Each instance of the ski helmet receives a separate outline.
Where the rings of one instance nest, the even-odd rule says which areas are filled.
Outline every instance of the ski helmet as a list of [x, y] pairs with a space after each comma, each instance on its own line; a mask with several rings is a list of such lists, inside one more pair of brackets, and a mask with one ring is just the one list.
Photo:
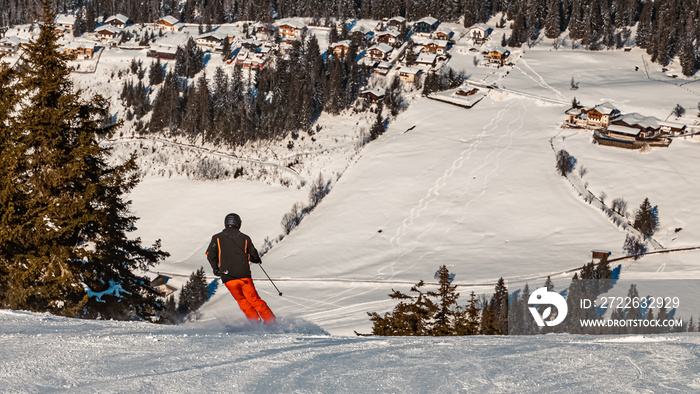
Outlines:
[[240, 216], [234, 213], [229, 213], [225, 218], [225, 227], [228, 228], [235, 228], [240, 229], [242, 222]]

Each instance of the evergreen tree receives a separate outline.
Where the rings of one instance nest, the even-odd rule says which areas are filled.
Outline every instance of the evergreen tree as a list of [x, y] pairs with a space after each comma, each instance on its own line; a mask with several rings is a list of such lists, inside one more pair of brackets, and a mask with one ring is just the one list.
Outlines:
[[165, 76], [165, 72], [159, 58], [155, 61], [157, 62], [152, 62], [149, 71], [149, 86], [155, 86], [161, 84], [163, 81]]
[[440, 336], [451, 335], [455, 335], [455, 323], [457, 323], [457, 300], [460, 296], [456, 291], [456, 286], [452, 284], [455, 274], [451, 274], [444, 264], [435, 274], [434, 278], [438, 280], [438, 292], [429, 292], [428, 295], [436, 297], [436, 301], [437, 311], [434, 317], [434, 325], [431, 330], [431, 335]]
[[384, 121], [382, 114], [382, 107], [380, 103], [377, 113], [377, 117], [370, 130], [370, 140], [374, 140], [376, 139], [385, 132]]
[[494, 321], [495, 334], [502, 335], [508, 335], [508, 310], [509, 308], [508, 291], [503, 278], [500, 278], [496, 285], [494, 294], [490, 305], [492, 309], [491, 313]]
[[640, 206], [635, 215], [635, 220], [633, 226], [635, 228], [641, 232], [645, 239], [651, 238], [658, 227], [658, 209], [656, 206], [652, 207], [647, 197]]
[[421, 289], [425, 286], [425, 282], [421, 281], [410, 289], [410, 291], [417, 294], [414, 297], [395, 290], [389, 295], [392, 299], [400, 300], [391, 313], [386, 313], [382, 316], [374, 312], [368, 314], [373, 324], [372, 334], [386, 336], [422, 336], [429, 335], [431, 317], [435, 314], [437, 307], [426, 295]]
[[[135, 229], [136, 218], [127, 214], [130, 202], [123, 198], [138, 182], [134, 157], [123, 164], [112, 167], [105, 162], [110, 151], [97, 144], [96, 134], [106, 134], [114, 130], [115, 125], [104, 126], [107, 113], [105, 100], [98, 95], [85, 103], [73, 88], [66, 63], [71, 57], [59, 50], [51, 1], [42, 1], [43, 12], [39, 38], [25, 50], [24, 60], [26, 65], [18, 75], [12, 75], [16, 84], [8, 94], [16, 92], [23, 97], [23, 102], [13, 107], [1, 107], [15, 112], [12, 121], [1, 127], [15, 149], [3, 149], [2, 160], [15, 166], [4, 174], [0, 199], [3, 214], [0, 220], [0, 261], [7, 275], [0, 305], [7, 308], [45, 311], [66, 316], [95, 317], [122, 319], [146, 319], [158, 315], [160, 305], [148, 279], [134, 274], [135, 269], [146, 270], [168, 255], [160, 250], [159, 242], [148, 248], [142, 248], [140, 240], [127, 239], [127, 233]], [[17, 189], [9, 192], [7, 185]]]
[[203, 267], [199, 267], [201, 268], [191, 274], [188, 280], [181, 290], [178, 309], [183, 315], [197, 311], [206, 301], [208, 297], [208, 292], [205, 272]]

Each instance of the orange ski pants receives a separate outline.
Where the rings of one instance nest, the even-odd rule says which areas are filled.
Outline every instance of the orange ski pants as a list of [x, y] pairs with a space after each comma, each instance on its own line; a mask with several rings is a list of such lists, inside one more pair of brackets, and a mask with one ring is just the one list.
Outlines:
[[237, 302], [240, 308], [249, 320], [260, 321], [261, 317], [264, 323], [269, 323], [275, 322], [276, 318], [266, 303], [259, 296], [256, 290], [252, 278], [244, 278], [227, 281], [225, 285]]

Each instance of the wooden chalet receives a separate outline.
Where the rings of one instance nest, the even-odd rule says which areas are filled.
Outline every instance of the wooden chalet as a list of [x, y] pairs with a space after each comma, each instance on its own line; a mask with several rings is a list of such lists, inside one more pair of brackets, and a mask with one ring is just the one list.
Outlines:
[[431, 67], [435, 66], [437, 62], [437, 54], [433, 54], [424, 52], [420, 52], [422, 53], [419, 53], [415, 60], [416, 65]]
[[428, 40], [423, 43], [423, 47], [422, 51], [433, 54], [444, 54], [448, 45], [448, 42], [444, 40]]
[[380, 62], [374, 70], [374, 73], [379, 75], [386, 76], [392, 68], [392, 64], [388, 62]]
[[122, 29], [119, 28], [112, 25], [104, 25], [95, 29], [95, 33], [98, 38], [102, 40], [111, 40], [116, 38], [122, 34]]
[[379, 87], [375, 87], [371, 89], [365, 88], [361, 90], [360, 95], [361, 98], [365, 99], [367, 103], [375, 104], [383, 100], [386, 92], [383, 88]]
[[411, 83], [415, 81], [421, 73], [422, 72], [420, 69], [408, 67], [401, 67], [396, 70], [399, 72], [399, 77], [401, 81]]
[[488, 53], [488, 62], [491, 64], [495, 64], [499, 66], [503, 66], [507, 60], [511, 53], [506, 49], [502, 47], [496, 47], [498, 48], [491, 49]]
[[64, 29], [64, 32], [72, 33], [76, 21], [76, 17], [74, 15], [64, 14], [59, 14], [55, 17], [54, 21], [57, 27]]
[[21, 45], [22, 41], [20, 38], [12, 36], [8, 37], [0, 38], [0, 54], [9, 55], [14, 55], [19, 49]]
[[439, 24], [439, 20], [433, 17], [425, 17], [418, 21], [414, 23], [413, 28], [414, 32], [420, 35], [429, 35], [433, 33], [437, 28]]
[[432, 37], [436, 40], [448, 41], [452, 39], [453, 35], [453, 31], [447, 28], [441, 28], [439, 29], [433, 33]]
[[397, 44], [399, 41], [399, 33], [396, 32], [391, 30], [380, 32], [379, 32], [375, 34], [376, 42], [378, 43], [382, 43], [386, 44], [393, 45]]
[[131, 22], [130, 18], [122, 14], [118, 14], [111, 16], [105, 20], [104, 25], [109, 25], [120, 29], [124, 29], [125, 27], [131, 23]]
[[591, 251], [592, 255], [592, 259], [595, 260], [602, 260], [602, 259], [610, 257], [611, 253], [610, 251], [604, 250], [593, 250]]
[[586, 125], [596, 127], [608, 127], [612, 119], [616, 118], [620, 113], [620, 112], [615, 106], [608, 102], [605, 102], [588, 109], [584, 112], [586, 116], [585, 117]]
[[479, 88], [470, 88], [472, 89], [466, 88], [461, 88], [455, 92], [456, 95], [466, 97], [474, 95], [479, 92]]
[[476, 24], [470, 27], [466, 35], [477, 44], [483, 44], [489, 37], [492, 31], [492, 29], [487, 25], [483, 23], [479, 23], [481, 24]]
[[386, 60], [393, 50], [393, 47], [383, 43], [379, 43], [369, 48], [367, 52], [369, 58], [375, 60]]
[[182, 29], [184, 25], [176, 18], [171, 15], [168, 15], [158, 20], [156, 23], [159, 29], [166, 31], [178, 31]]
[[404, 28], [406, 27], [406, 18], [400, 16], [396, 16], [389, 19], [386, 24], [388, 29], [393, 29], [399, 31]]
[[150, 48], [147, 53], [147, 57], [156, 58], [166, 60], [175, 60], [177, 52], [177, 47], [160, 46]]
[[339, 42], [338, 42], [331, 45], [332, 52], [334, 56], [343, 57], [349, 52], [351, 44], [349, 40], [344, 40]]
[[260, 38], [269, 38], [273, 36], [274, 36], [275, 31], [275, 27], [273, 25], [269, 24], [262, 23], [258, 23], [253, 26], [254, 34]]
[[64, 49], [66, 53], [69, 53], [74, 55], [79, 59], [87, 60], [92, 58], [97, 48], [95, 43], [89, 42], [79, 42], [73, 41], [68, 44]]
[[195, 41], [196, 41], [197, 45], [205, 49], [212, 49], [222, 44], [224, 40], [228, 39], [228, 34], [220, 33], [216, 31], [209, 32], [204, 33], [196, 37]]
[[159, 274], [156, 278], [151, 281], [150, 287], [157, 291], [162, 297], [168, 297], [178, 289], [176, 287], [172, 286], [167, 283], [170, 279], [170, 277], [163, 275]]
[[307, 28], [305, 24], [299, 21], [295, 20], [290, 20], [279, 25], [279, 31], [280, 35], [283, 40], [296, 40], [301, 38], [304, 32], [306, 32]]

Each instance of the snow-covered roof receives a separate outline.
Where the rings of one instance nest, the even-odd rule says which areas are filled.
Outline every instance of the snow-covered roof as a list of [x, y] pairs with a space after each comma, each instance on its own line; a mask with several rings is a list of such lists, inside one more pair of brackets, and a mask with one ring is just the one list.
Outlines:
[[175, 25], [179, 23], [179, 20], [171, 15], [167, 15], [160, 19], [159, 20], [158, 22], [166, 22], [172, 25]]
[[394, 21], [401, 23], [403, 23], [407, 20], [404, 17], [400, 16], [396, 16], [389, 19], [389, 22]]
[[636, 128], [629, 127], [621, 125], [616, 125], [614, 124], [607, 127], [608, 131], [610, 132], [623, 134], [635, 136], [635, 135], [639, 134], [640, 130]]
[[603, 114], [611, 114], [619, 111], [614, 105], [609, 102], [605, 102], [600, 104], [599, 104], [592, 108], [591, 109], [591, 110], [595, 110]]
[[339, 46], [350, 47], [351, 43], [349, 40], [343, 40], [332, 44], [331, 47], [334, 48], [338, 47]]
[[435, 34], [442, 33], [448, 36], [448, 37], [452, 35], [453, 33], [454, 32], [450, 29], [446, 27], [440, 27], [435, 33]]
[[18, 37], [12, 36], [8, 36], [10, 37], [5, 37], [1, 39], [0, 38], [0, 43], [9, 43], [13, 46], [17, 46], [24, 42], [29, 42]]
[[401, 73], [412, 74], [417, 74], [421, 72], [423, 71], [417, 68], [407, 67], [400, 67], [396, 69]]
[[96, 33], [104, 32], [106, 31], [113, 34], [120, 34], [122, 31], [122, 29], [116, 27], [111, 25], [105, 25], [97, 28], [95, 30]]
[[387, 30], [387, 31], [378, 32], [375, 34], [377, 37], [386, 35], [390, 35], [394, 37], [395, 38], [399, 36], [399, 33], [395, 31], [391, 30]]
[[158, 46], [152, 46], [151, 49], [159, 53], [172, 54], [176, 54], [178, 48], [175, 46], [156, 45]]
[[362, 94], [372, 94], [378, 97], [381, 97], [385, 95], [386, 91], [385, 89], [377, 86], [373, 87], [375, 88], [370, 89], [364, 88], [361, 93]]
[[203, 34], [197, 36], [196, 39], [202, 39], [211, 37], [213, 39], [220, 41], [225, 39], [229, 36], [227, 34], [216, 31], [212, 31], [212, 32], [203, 33]]
[[479, 23], [472, 25], [469, 29], [469, 31], [476, 30], [481, 30], [485, 32], [489, 32], [492, 30], [491, 27], [484, 23]]
[[54, 22], [57, 24], [66, 25], [71, 25], [75, 24], [77, 18], [73, 15], [65, 14], [58, 14], [55, 18]]
[[117, 14], [108, 18], [104, 23], [109, 23], [113, 21], [117, 21], [122, 23], [125, 24], [130, 20], [129, 17], [126, 16], [122, 14]]
[[424, 41], [423, 45], [426, 46], [433, 44], [439, 47], [445, 47], [448, 45], [448, 41], [444, 40], [426, 40], [428, 41]]
[[658, 129], [660, 126], [659, 121], [656, 117], [650, 116], [645, 116], [641, 114], [637, 113], [630, 113], [628, 114], [622, 115], [614, 120], [614, 122], [622, 122], [630, 126], [638, 126], [645, 129], [648, 128]]
[[289, 19], [282, 22], [278, 25], [281, 26], [289, 26], [296, 29], [302, 29], [306, 27], [305, 23], [295, 19]]
[[385, 53], [388, 53], [392, 51], [394, 49], [390, 45], [382, 43], [381, 43], [374, 45], [367, 50], [370, 51], [374, 49], [376, 49]]
[[382, 63], [381, 61], [377, 67], [378, 68], [384, 69], [388, 70], [391, 69], [392, 65], [390, 62], [387, 62], [383, 61]]
[[429, 16], [427, 17], [425, 17], [416, 22], [417, 23], [425, 23], [432, 26], [433, 25], [435, 25], [438, 21], [439, 20], [433, 17]]
[[95, 46], [96, 46], [95, 43], [91, 42], [83, 42], [71, 41], [66, 47], [67, 49], [76, 50], [81, 48], [94, 50]]
[[500, 46], [494, 46], [489, 49], [489, 52], [496, 52], [502, 54], [500, 55], [505, 55], [510, 54], [509, 50], [499, 45]]
[[424, 52], [421, 52], [418, 56], [415, 61], [417, 63], [429, 64], [433, 64], [437, 58], [437, 54], [432, 54]]

